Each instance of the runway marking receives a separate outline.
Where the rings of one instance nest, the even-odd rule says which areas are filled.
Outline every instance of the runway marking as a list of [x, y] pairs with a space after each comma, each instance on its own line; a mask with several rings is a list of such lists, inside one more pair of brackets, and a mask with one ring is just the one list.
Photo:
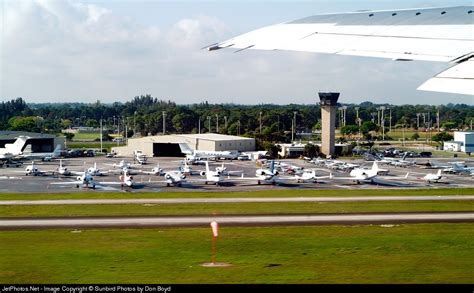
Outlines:
[[370, 196], [348, 197], [298, 197], [250, 198], [182, 198], [160, 199], [94, 199], [72, 200], [8, 200], [0, 201], [0, 206], [15, 205], [86, 205], [119, 204], [182, 204], [205, 203], [257, 203], [300, 202], [356, 202], [379, 201], [443, 201], [452, 200], [465, 201], [474, 200], [474, 195], [459, 196], [457, 195], [447, 195], [443, 196]]
[[45, 228], [86, 227], [156, 227], [199, 226], [208, 227], [209, 223], [216, 220], [221, 226], [228, 225], [240, 226], [253, 225], [303, 225], [314, 224], [318, 225], [337, 224], [353, 224], [360, 223], [364, 224], [381, 223], [410, 223], [433, 222], [474, 222], [474, 213], [419, 213], [417, 214], [378, 214], [368, 215], [364, 214], [350, 215], [316, 215], [284, 216], [233, 216], [179, 217], [137, 217], [115, 218], [90, 218], [78, 219], [62, 218], [58, 219], [10, 220], [0, 220], [0, 229], [13, 229], [28, 228], [41, 229]]

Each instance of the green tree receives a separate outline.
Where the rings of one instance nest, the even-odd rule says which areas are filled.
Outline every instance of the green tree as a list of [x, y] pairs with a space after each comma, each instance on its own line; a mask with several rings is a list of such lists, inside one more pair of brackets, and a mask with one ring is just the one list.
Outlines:
[[270, 142], [265, 142], [264, 144], [264, 148], [268, 153], [268, 155], [272, 158], [278, 158], [278, 154], [281, 150], [281, 146], [274, 144]]
[[319, 119], [317, 122], [313, 127], [314, 130], [321, 130], [321, 122]]
[[343, 126], [340, 131], [341, 131], [341, 134], [346, 135], [348, 135], [350, 139], [351, 137], [351, 136], [358, 133], [359, 131], [359, 127], [356, 125], [345, 125], [347, 126]]
[[317, 157], [319, 154], [319, 147], [316, 145], [309, 143], [305, 145], [304, 150], [304, 156], [311, 158]]
[[438, 142], [441, 146], [444, 142], [445, 141], [449, 141], [453, 139], [453, 136], [450, 134], [446, 132], [440, 132], [432, 137], [432, 140]]
[[420, 136], [417, 132], [413, 134], [411, 138], [413, 139], [411, 140], [417, 140], [421, 137]]
[[445, 129], [449, 130], [457, 128], [458, 123], [454, 121], [447, 121], [443, 123], [442, 123], [441, 127]]
[[18, 117], [14, 117], [10, 118], [8, 122], [10, 131], [11, 130], [18, 131], [21, 131], [40, 132], [42, 127], [42, 119], [34, 116], [20, 117], [16, 116]]
[[65, 136], [67, 141], [71, 141], [75, 135], [76, 134], [72, 133], [66, 132], [68, 133], [64, 133], [64, 137]]

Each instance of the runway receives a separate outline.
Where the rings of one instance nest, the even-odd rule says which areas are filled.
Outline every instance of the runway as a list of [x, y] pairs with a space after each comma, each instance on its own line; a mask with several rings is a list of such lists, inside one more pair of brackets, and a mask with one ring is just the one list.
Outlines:
[[17, 206], [20, 205], [97, 205], [130, 204], [182, 204], [205, 203], [267, 203], [290, 202], [358, 202], [381, 201], [446, 201], [457, 200], [461, 201], [468, 200], [474, 200], [474, 196], [469, 195], [465, 196], [447, 195], [449, 196], [369, 196], [347, 197], [292, 197], [270, 198], [264, 198], [260, 197], [256, 198], [185, 198], [163, 199], [94, 199], [72, 200], [8, 200], [0, 201], [0, 206], [13, 205]]
[[256, 226], [289, 225], [314, 225], [347, 224], [416, 223], [447, 222], [474, 222], [474, 213], [469, 212], [465, 213], [433, 213], [377, 214], [323, 215], [297, 215], [287, 216], [283, 215], [275, 216], [233, 216], [163, 217], [128, 217], [106, 218], [78, 218], [32, 219], [0, 220], [0, 229], [36, 229], [59, 228], [118, 228], [173, 227], [209, 227], [210, 222], [216, 221], [222, 226]]

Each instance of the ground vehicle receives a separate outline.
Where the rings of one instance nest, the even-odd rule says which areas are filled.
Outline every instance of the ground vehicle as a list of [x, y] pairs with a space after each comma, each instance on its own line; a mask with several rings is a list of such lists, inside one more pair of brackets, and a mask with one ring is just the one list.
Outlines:
[[427, 152], [423, 151], [425, 152], [420, 152], [420, 157], [431, 157], [432, 156], [432, 152]]

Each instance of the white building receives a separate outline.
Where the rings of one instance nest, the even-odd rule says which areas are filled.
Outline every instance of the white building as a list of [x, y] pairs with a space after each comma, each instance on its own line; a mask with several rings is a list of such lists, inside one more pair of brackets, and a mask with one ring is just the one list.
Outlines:
[[255, 139], [243, 137], [210, 133], [206, 133], [204, 134], [186, 134], [166, 135], [150, 136], [139, 138], [134, 138], [128, 139], [128, 145], [126, 146], [112, 148], [112, 151], [124, 156], [132, 156], [135, 150], [140, 150], [145, 156], [182, 156], [180, 144], [185, 144], [188, 148], [193, 150], [216, 151], [238, 151], [242, 152], [249, 151], [255, 151]]
[[474, 132], [469, 132], [455, 131], [453, 141], [445, 142], [444, 143], [444, 150], [448, 150], [452, 151], [470, 153], [474, 152]]

